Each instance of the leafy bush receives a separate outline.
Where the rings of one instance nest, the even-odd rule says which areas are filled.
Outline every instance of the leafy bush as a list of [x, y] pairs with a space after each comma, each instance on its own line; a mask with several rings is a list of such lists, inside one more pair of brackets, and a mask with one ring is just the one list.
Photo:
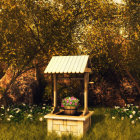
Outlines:
[[51, 109], [51, 107], [46, 105], [46, 104], [41, 105], [39, 106], [35, 105], [29, 106], [31, 105], [21, 104], [23, 105], [18, 105], [10, 106], [6, 108], [2, 105], [0, 108], [0, 121], [4, 121], [9, 122], [13, 121], [14, 122], [19, 122], [23, 120], [32, 120], [30, 121], [38, 119], [41, 121], [43, 121], [44, 117], [44, 115], [46, 115]]
[[130, 120], [132, 124], [136, 123], [136, 121], [140, 121], [140, 115], [139, 106], [135, 106], [132, 104], [128, 104], [126, 105], [124, 106], [126, 107], [121, 108], [118, 106], [114, 106], [116, 107], [112, 110], [111, 110], [110, 114], [111, 112], [112, 119], [115, 119], [116, 117], [122, 120], [124, 120], [125, 117], [130, 118]]

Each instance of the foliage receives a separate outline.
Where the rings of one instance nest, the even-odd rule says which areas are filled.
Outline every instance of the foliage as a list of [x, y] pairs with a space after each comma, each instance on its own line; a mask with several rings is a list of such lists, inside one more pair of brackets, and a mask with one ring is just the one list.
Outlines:
[[[138, 140], [140, 137], [139, 128], [140, 130], [140, 125], [139, 123], [135, 124], [130, 124], [130, 122], [128, 118], [126, 118], [123, 120], [124, 121], [115, 119], [116, 120], [110, 119], [110, 115], [108, 113], [104, 113], [106, 112], [106, 108], [94, 108], [94, 113], [92, 117], [92, 121], [90, 130], [88, 132], [81, 140], [92, 140], [90, 139], [99, 140], [104, 139], [109, 140], [113, 140], [117, 139], [119, 140], [123, 139], [128, 140]], [[60, 138], [59, 136], [54, 133], [52, 133], [49, 135], [48, 135], [46, 127], [46, 121], [42, 121], [42, 122], [38, 120], [33, 120], [35, 121], [24, 121], [19, 123], [11, 122], [6, 123], [6, 122], [1, 121], [0, 130], [0, 139], [15, 140], [23, 140], [28, 139], [33, 140], [37, 139], [38, 140], [63, 140], [77, 140], [78, 138], [71, 135], [69, 136], [65, 136], [65, 135]]]
[[6, 108], [2, 105], [0, 109], [0, 121], [3, 122], [3, 121], [10, 122], [19, 122], [23, 121], [28, 120], [32, 121], [37, 120], [43, 121], [44, 119], [44, 115], [46, 115], [49, 111], [50, 113], [51, 108], [45, 104], [39, 106], [35, 105], [29, 106], [31, 105], [22, 104], [20, 105], [13, 105]]
[[118, 117], [122, 120], [124, 120], [125, 117], [130, 118], [131, 123], [137, 123], [135, 122], [140, 121], [140, 115], [139, 106], [135, 106], [132, 104], [127, 104], [125, 107], [121, 108], [119, 106], [115, 106], [115, 109], [111, 110], [111, 113], [112, 119], [115, 119], [115, 117]]
[[53, 55], [61, 55], [90, 54], [90, 65], [95, 74], [100, 74], [103, 76], [109, 71], [113, 71], [117, 78], [122, 75], [128, 75], [134, 82], [140, 94], [139, 79], [140, 81], [140, 68], [139, 61], [140, 63], [139, 32], [140, 28], [138, 19], [139, 11], [139, 3], [135, 0], [131, 0], [121, 3], [116, 4], [114, 1], [110, 0], [105, 1], [99, 0], [66, 0], [68, 1], [60, 0], [37, 0], [14, 0], [6, 1], [2, 0], [0, 3], [1, 7], [0, 12], [0, 61], [4, 62], [7, 66], [12, 65], [14, 75], [10, 83], [5, 90], [5, 94], [7, 90], [20, 74], [33, 67], [37, 68], [46, 65], [52, 56]]
[[61, 107], [70, 106], [74, 107], [78, 107], [79, 105], [79, 100], [76, 98], [72, 96], [73, 97], [67, 97], [62, 100]]

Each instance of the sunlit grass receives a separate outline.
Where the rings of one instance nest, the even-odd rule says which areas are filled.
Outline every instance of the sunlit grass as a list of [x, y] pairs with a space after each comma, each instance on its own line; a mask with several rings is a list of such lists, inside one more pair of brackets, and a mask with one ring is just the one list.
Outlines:
[[[94, 108], [90, 110], [94, 110], [94, 113], [92, 117], [92, 125], [90, 129], [87, 133], [82, 139], [83, 140], [139, 140], [140, 138], [140, 123], [138, 122], [132, 125], [129, 118], [124, 118], [124, 120], [121, 120], [117, 118], [113, 119], [112, 119], [110, 114], [109, 112], [107, 113], [105, 108]], [[46, 121], [42, 121], [36, 120], [32, 121], [28, 120], [24, 120], [16, 123], [14, 122], [1, 121], [0, 124], [0, 140], [61, 140], [76, 140], [78, 139], [70, 135], [68, 136], [62, 136], [61, 138], [59, 137], [55, 134], [47, 135], [47, 125]]]
[[95, 113], [92, 117], [92, 126], [88, 133], [84, 138], [85, 139], [103, 140], [139, 140], [140, 138], [140, 131], [139, 133], [140, 127], [140, 123], [138, 122], [135, 124], [131, 124], [129, 118], [125, 118], [124, 120], [117, 119], [119, 118], [111, 119], [111, 118], [110, 114], [106, 113], [105, 109], [103, 108], [97, 108], [95, 109]]

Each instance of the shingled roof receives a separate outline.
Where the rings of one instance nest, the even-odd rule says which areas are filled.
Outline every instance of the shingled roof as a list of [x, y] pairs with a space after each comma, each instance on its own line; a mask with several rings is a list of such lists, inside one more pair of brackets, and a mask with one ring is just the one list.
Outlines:
[[45, 70], [44, 73], [82, 73], [86, 72], [88, 68], [86, 68], [89, 56], [87, 55], [83, 55], [79, 56], [53, 56]]

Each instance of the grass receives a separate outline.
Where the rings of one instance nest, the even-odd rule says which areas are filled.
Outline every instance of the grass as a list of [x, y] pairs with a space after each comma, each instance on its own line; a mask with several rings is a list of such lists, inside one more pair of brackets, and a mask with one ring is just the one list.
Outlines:
[[[94, 110], [95, 112], [92, 117], [92, 125], [90, 129], [87, 133], [82, 139], [83, 140], [130, 140], [139, 140], [140, 138], [140, 122], [134, 123], [136, 124], [131, 124], [130, 119], [128, 118], [123, 119], [125, 120], [120, 120], [116, 118], [117, 119], [112, 119], [110, 114], [106, 112], [106, 109], [104, 108], [95, 108], [90, 110]], [[57, 134], [52, 134], [48, 136], [47, 137], [47, 132], [46, 121], [36, 121], [24, 120], [20, 122], [11, 122], [1, 121], [0, 124], [0, 140], [61, 140], [77, 140], [77, 138], [70, 135], [68, 136], [62, 136], [61, 138], [56, 135]]]

